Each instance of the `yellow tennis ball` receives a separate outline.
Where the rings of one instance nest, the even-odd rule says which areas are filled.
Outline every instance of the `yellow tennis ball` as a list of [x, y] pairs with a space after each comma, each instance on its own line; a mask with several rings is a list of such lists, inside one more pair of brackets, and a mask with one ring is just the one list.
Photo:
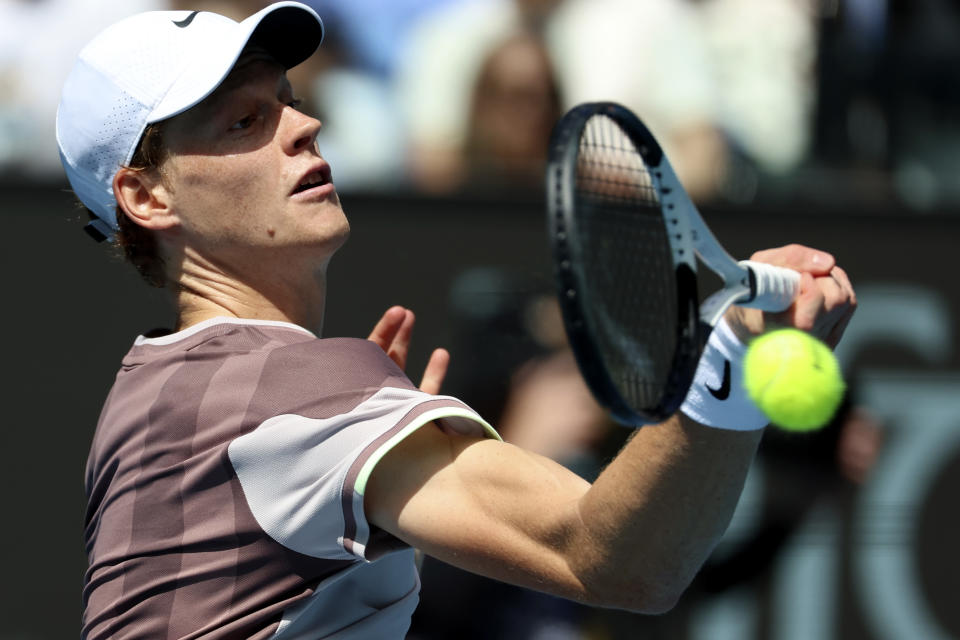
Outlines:
[[766, 415], [774, 425], [789, 431], [810, 431], [820, 428], [829, 422], [836, 412], [845, 394], [845, 385], [838, 361], [831, 350], [821, 341], [802, 331], [795, 329], [779, 329], [760, 336], [750, 342], [743, 361], [744, 385], [751, 399]]

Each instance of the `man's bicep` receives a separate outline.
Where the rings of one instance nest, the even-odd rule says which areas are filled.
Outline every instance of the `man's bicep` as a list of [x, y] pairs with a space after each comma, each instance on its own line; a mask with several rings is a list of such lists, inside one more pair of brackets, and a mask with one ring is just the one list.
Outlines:
[[571, 597], [579, 596], [580, 586], [567, 561], [575, 546], [582, 544], [577, 503], [590, 486], [584, 480], [550, 460], [496, 440], [450, 434], [429, 423], [408, 436], [381, 459], [370, 476], [363, 501], [368, 521], [428, 554], [465, 569], [502, 580]]

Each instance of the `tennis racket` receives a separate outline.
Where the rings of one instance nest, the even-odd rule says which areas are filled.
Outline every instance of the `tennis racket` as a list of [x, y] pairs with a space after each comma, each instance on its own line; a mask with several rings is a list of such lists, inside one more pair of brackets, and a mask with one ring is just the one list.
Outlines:
[[[644, 124], [625, 107], [611, 103], [586, 103], [573, 108], [556, 124], [550, 144], [546, 183], [549, 234], [552, 242], [557, 290], [567, 334], [582, 375], [596, 398], [620, 422], [631, 427], [662, 421], [677, 411], [690, 387], [705, 340], [731, 303], [776, 312], [791, 306], [801, 279], [796, 271], [754, 262], [734, 260], [715, 238], [682, 187], [660, 146]], [[700, 302], [697, 285], [697, 257], [722, 278], [723, 286]]]

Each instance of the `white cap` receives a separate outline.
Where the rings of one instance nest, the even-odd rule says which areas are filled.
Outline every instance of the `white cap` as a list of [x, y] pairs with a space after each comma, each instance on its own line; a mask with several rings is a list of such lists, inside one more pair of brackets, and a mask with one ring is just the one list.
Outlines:
[[61, 160], [70, 183], [78, 198], [99, 217], [87, 227], [93, 237], [108, 238], [118, 229], [112, 182], [117, 169], [130, 162], [146, 126], [186, 111], [212, 93], [225, 79], [248, 42], [262, 46], [288, 69], [310, 57], [323, 40], [323, 26], [318, 15], [306, 5], [296, 2], [276, 2], [240, 23], [212, 12], [160, 11], [137, 14], [107, 27], [80, 52], [77, 62], [66, 80], [57, 114], [56, 133]]

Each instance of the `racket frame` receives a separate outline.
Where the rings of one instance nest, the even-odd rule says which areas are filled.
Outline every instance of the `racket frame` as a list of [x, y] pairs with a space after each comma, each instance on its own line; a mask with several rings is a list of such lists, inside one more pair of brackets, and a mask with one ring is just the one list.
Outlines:
[[[555, 280], [566, 333], [582, 374], [595, 397], [602, 406], [606, 407], [617, 421], [628, 426], [637, 426], [662, 421], [677, 411], [682, 402], [694, 374], [701, 349], [701, 334], [698, 310], [696, 271], [691, 230], [683, 228], [684, 216], [677, 216], [670, 243], [675, 255], [691, 258], [676, 261], [677, 303], [678, 317], [673, 365], [659, 405], [639, 411], [624, 400], [603, 364], [603, 358], [592, 336], [579, 302], [581, 284], [573, 266], [572, 251], [569, 242], [569, 231], [576, 223], [573, 213], [575, 207], [576, 161], [579, 151], [579, 140], [588, 120], [599, 112], [608, 116], [641, 138], [633, 140], [638, 147], [643, 146], [645, 162], [653, 164], [647, 157], [656, 158], [658, 166], [665, 159], [659, 146], [646, 129], [632, 130], [620, 120], [625, 117], [637, 120], [625, 108], [612, 103], [588, 103], [572, 109], [558, 124], [551, 139], [546, 182], [549, 235], [552, 241]], [[661, 185], [654, 183], [659, 194]]]
[[[632, 112], [615, 102], [584, 103], [570, 110], [556, 126], [551, 139], [546, 181], [549, 234], [552, 240], [557, 293], [569, 341], [584, 378], [597, 400], [620, 422], [628, 426], [637, 426], [662, 421], [677, 411], [690, 387], [705, 339], [731, 304], [750, 302], [756, 294], [756, 280], [751, 269], [732, 258], [715, 237], [690, 199], [653, 134]], [[660, 402], [657, 406], [640, 409], [631, 406], [621, 395], [603, 364], [602, 355], [593, 339], [578, 300], [581, 284], [573, 268], [569, 231], [576, 223], [574, 214], [576, 168], [580, 137], [589, 120], [598, 115], [609, 117], [630, 137], [648, 169], [652, 185], [656, 192], [676, 269], [678, 321], [673, 365]], [[697, 257], [723, 280], [723, 287], [699, 303], [697, 288]]]

